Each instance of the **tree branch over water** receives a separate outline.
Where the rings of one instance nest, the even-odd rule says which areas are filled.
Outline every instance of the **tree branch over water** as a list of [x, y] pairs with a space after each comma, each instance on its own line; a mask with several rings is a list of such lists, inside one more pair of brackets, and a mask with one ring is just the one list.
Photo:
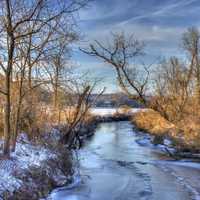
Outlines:
[[111, 42], [106, 44], [102, 42], [95, 40], [93, 44], [90, 44], [87, 49], [79, 49], [83, 52], [91, 56], [97, 57], [114, 68], [116, 72], [119, 85], [124, 92], [132, 99], [139, 99], [143, 104], [147, 103], [145, 95], [146, 87], [148, 83], [149, 77], [149, 69], [143, 65], [137, 62], [137, 59], [144, 55], [144, 43], [134, 38], [133, 35], [127, 36], [123, 33], [111, 33]]

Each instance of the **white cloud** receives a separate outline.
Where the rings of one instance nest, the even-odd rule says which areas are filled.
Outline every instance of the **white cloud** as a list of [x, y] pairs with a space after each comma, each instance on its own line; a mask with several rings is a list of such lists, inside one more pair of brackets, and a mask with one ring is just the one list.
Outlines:
[[96, 20], [100, 20], [118, 15], [121, 13], [125, 13], [133, 4], [137, 5], [137, 0], [136, 1], [132, 1], [124, 0], [125, 1], [119, 0], [114, 0], [112, 3], [112, 0], [110, 0], [110, 2], [108, 5], [105, 1], [105, 3], [98, 3], [101, 1], [95, 1], [88, 6], [88, 9], [84, 9], [80, 11], [79, 15], [81, 20], [83, 21]]
[[[136, 38], [146, 41], [147, 47], [147, 52], [149, 57], [168, 56], [173, 56], [183, 54], [183, 53], [180, 49], [181, 38], [184, 31], [186, 31], [188, 24], [184, 21], [186, 17], [190, 25], [198, 25], [192, 17], [200, 11], [200, 6], [193, 6], [200, 0], [162, 0], [162, 3], [158, 0], [158, 5], [150, 4], [157, 1], [146, 0], [111, 0], [109, 5], [97, 0], [99, 2], [93, 4], [88, 10], [81, 11], [80, 16], [81, 22], [84, 29], [83, 29], [85, 36], [84, 41], [76, 44], [75, 49], [77, 50], [78, 46], [85, 47], [95, 39], [106, 42], [110, 40], [110, 32], [124, 31], [125, 33], [134, 34]], [[95, 62], [91, 61], [85, 62], [82, 57], [80, 61], [82, 70], [89, 70], [95, 76], [105, 77], [105, 81], [104, 85], [112, 85], [115, 74], [104, 63], [97, 61]], [[131, 5], [134, 9], [132, 15], [125, 12], [130, 12]], [[147, 2], [147, 5], [143, 5], [145, 1]]]
[[[152, 13], [152, 15], [161, 16], [171, 13], [175, 9], [177, 10], [178, 7], [179, 9], [183, 7], [187, 6], [193, 3], [199, 1], [197, 0], [185, 0], [179, 1], [181, 0], [177, 1], [166, 6], [160, 9], [155, 12]], [[173, 12], [173, 14], [177, 14], [180, 12]]]

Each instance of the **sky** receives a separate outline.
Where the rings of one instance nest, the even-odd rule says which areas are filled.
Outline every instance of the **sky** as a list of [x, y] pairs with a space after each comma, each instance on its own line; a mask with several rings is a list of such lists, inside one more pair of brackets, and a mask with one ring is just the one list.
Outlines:
[[88, 77], [92, 79], [99, 78], [102, 80], [98, 89], [106, 87], [106, 92], [110, 93], [119, 91], [116, 81], [116, 75], [113, 69], [106, 64], [99, 60], [83, 53], [78, 50], [78, 46], [82, 47], [86, 47], [95, 40], [104, 41], [109, 40], [111, 31], [114, 32], [126, 32], [133, 35], [138, 39], [145, 42], [146, 45], [145, 50], [146, 55], [144, 59], [146, 64], [156, 62], [161, 57], [178, 56], [182, 56], [184, 53], [181, 47], [181, 38], [183, 33], [190, 27], [195, 26], [200, 28], [200, 0], [95, 0], [85, 9], [80, 11], [78, 23], [82, 38], [81, 42], [74, 47], [73, 58], [74, 61], [78, 67], [78, 73], [84, 73], [88, 72]]

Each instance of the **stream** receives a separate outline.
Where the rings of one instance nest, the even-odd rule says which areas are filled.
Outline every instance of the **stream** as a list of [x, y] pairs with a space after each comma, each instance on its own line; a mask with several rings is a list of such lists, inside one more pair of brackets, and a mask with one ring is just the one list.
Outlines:
[[128, 121], [123, 122], [103, 123], [99, 125], [93, 137], [87, 141], [84, 147], [78, 152], [79, 166], [75, 178], [74, 183], [68, 186], [54, 190], [48, 199], [57, 200], [187, 200], [200, 199], [200, 168], [198, 163], [191, 164], [190, 162], [172, 161], [160, 150], [151, 146], [147, 146], [139, 144], [138, 141], [142, 141], [144, 136], [132, 127], [134, 126]]

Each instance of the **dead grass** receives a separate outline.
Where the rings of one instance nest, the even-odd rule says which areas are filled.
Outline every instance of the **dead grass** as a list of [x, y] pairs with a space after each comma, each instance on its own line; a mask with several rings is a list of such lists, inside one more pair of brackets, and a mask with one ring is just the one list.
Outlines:
[[172, 129], [176, 127], [171, 123], [169, 122], [165, 119], [157, 112], [151, 109], [148, 109], [148, 110], [137, 112], [134, 114], [132, 120], [136, 126], [140, 129], [147, 131], [150, 133], [157, 135], [162, 135], [167, 133]]
[[185, 143], [191, 146], [196, 149], [200, 149], [200, 119], [195, 116], [192, 115], [182, 120], [178, 123], [178, 127], [181, 127], [183, 131], [183, 136]]
[[189, 116], [185, 119], [175, 125], [164, 118], [157, 112], [151, 109], [146, 110], [138, 112], [134, 114], [132, 118], [132, 122], [140, 129], [146, 131], [155, 136], [160, 137], [170, 137], [177, 148], [190, 150], [191, 151], [195, 151], [195, 152], [200, 150], [200, 119], [197, 118], [193, 116]]

